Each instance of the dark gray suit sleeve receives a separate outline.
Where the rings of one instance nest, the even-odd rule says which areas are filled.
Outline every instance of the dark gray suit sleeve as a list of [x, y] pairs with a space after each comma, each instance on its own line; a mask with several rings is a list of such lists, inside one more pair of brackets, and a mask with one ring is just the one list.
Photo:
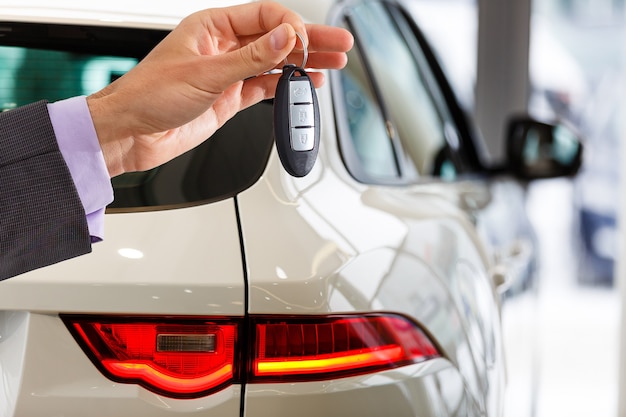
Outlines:
[[68, 169], [58, 147], [52, 126], [48, 115], [46, 103], [42, 101], [0, 114], [0, 280], [4, 279], [90, 252], [91, 244], [84, 210]]

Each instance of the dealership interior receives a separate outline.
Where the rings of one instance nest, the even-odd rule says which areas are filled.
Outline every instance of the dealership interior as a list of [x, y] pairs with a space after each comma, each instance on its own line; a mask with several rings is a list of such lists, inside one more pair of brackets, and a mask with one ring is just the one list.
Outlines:
[[[103, 404], [130, 414], [136, 410], [149, 410], [127, 415], [170, 415], [179, 412], [197, 415], [215, 405], [234, 410], [234, 415], [270, 415], [277, 400], [284, 401], [284, 407], [298, 407], [298, 383], [307, 384], [315, 399], [310, 402], [322, 404], [318, 397], [334, 399], [343, 406], [359, 403], [358, 396], [351, 397], [353, 388], [360, 395], [373, 387], [392, 386], [391, 380], [397, 378], [399, 387], [423, 387], [424, 403], [432, 407], [431, 414], [411, 411], [402, 415], [444, 415], [437, 412], [448, 398], [455, 407], [445, 415], [493, 415], [485, 410], [494, 404], [476, 401], [475, 409], [469, 399], [471, 393], [467, 386], [457, 390], [455, 384], [449, 385], [453, 394], [441, 394], [440, 403], [431, 399], [445, 390], [446, 381], [457, 381], [443, 377], [452, 373], [442, 364], [454, 355], [446, 356], [446, 343], [455, 346], [461, 358], [465, 344], [470, 345], [478, 339], [480, 348], [475, 352], [465, 354], [485, 368], [457, 367], [468, 374], [484, 372], [484, 379], [467, 377], [459, 385], [475, 383], [491, 396], [499, 396], [493, 409], [502, 410], [505, 417], [626, 417], [626, 314], [621, 310], [626, 299], [626, 245], [623, 244], [626, 231], [620, 232], [620, 225], [626, 215], [626, 174], [620, 159], [626, 158], [626, 0], [513, 0], [513, 1], [491, 1], [491, 0], [394, 0], [386, 8], [403, 37], [412, 29], [417, 42], [406, 42], [405, 49], [415, 54], [424, 52], [416, 46], [426, 38], [434, 50], [417, 57], [437, 69], [423, 78], [428, 88], [438, 83], [446, 85], [434, 106], [449, 109], [443, 102], [452, 97], [455, 123], [466, 115], [475, 123], [476, 136], [473, 127], [455, 130], [442, 128], [442, 143], [433, 144], [433, 167], [424, 175], [415, 164], [405, 171], [425, 182], [367, 182], [380, 172], [363, 168], [360, 171], [347, 166], [361, 157], [374, 165], [380, 160], [380, 147], [355, 149], [378, 133], [386, 139], [402, 137], [401, 129], [394, 130], [393, 117], [385, 118], [379, 126], [374, 104], [370, 109], [367, 94], [383, 102], [394, 102], [386, 111], [408, 114], [415, 96], [404, 102], [396, 100], [402, 90], [412, 89], [393, 79], [389, 84], [384, 83], [391, 73], [380, 70], [391, 66], [385, 64], [385, 53], [396, 50], [378, 38], [386, 37], [387, 32], [370, 30], [366, 14], [361, 23], [346, 11], [342, 24], [356, 33], [361, 25], [362, 43], [355, 43], [350, 60], [355, 68], [348, 67], [352, 72], [328, 72], [331, 87], [324, 87], [320, 102], [326, 104], [320, 116], [314, 86], [298, 87], [299, 93], [312, 92], [310, 101], [298, 102], [292, 89], [290, 108], [307, 107], [307, 113], [300, 109], [299, 122], [311, 118], [315, 121], [305, 127], [310, 137], [315, 136], [315, 158], [320, 143], [320, 119], [337, 124], [326, 128], [326, 137], [333, 141], [330, 146], [326, 143], [321, 163], [309, 178], [287, 178], [281, 170], [280, 159], [273, 157], [272, 121], [268, 114], [277, 110], [267, 105], [271, 100], [265, 100], [237, 115], [243, 123], [226, 124], [217, 136], [222, 142], [202, 144], [169, 165], [163, 165], [146, 172], [135, 172], [114, 179], [115, 203], [108, 208], [115, 215], [122, 214], [109, 222], [120, 232], [119, 242], [131, 235], [129, 248], [153, 245], [159, 248], [140, 262], [145, 253], [137, 250], [129, 255], [113, 250], [116, 236], [99, 243], [92, 262], [77, 260], [77, 271], [85, 266], [89, 276], [80, 281], [80, 274], [64, 276], [63, 269], [51, 269], [53, 277], [56, 274], [61, 294], [76, 303], [66, 310], [57, 306], [53, 289], [49, 298], [45, 286], [50, 284], [43, 275], [29, 275], [23, 281], [7, 280], [0, 292], [0, 417], [29, 416], [29, 407], [40, 412], [49, 405], [63, 411], [65, 397], [82, 404], [85, 409], [98, 409], [86, 400], [92, 396]], [[324, 378], [288, 374], [286, 377], [280, 371], [268, 376], [254, 374], [257, 358], [255, 348], [264, 355], [271, 350], [253, 340], [273, 341], [271, 327], [313, 328], [315, 343], [304, 340], [307, 337], [303, 329], [297, 338], [274, 337], [279, 347], [289, 346], [292, 338], [301, 344], [302, 353], [313, 346], [322, 346], [318, 333], [330, 327], [331, 319], [348, 321], [366, 311], [378, 320], [397, 300], [399, 317], [409, 316], [416, 311], [412, 319], [400, 324], [417, 328], [416, 333], [432, 346], [433, 357], [427, 355], [414, 361], [404, 358], [375, 376], [367, 375], [381, 370], [372, 365], [365, 372], [334, 368], [322, 372]], [[481, 138], [482, 154], [493, 165], [485, 164], [485, 172], [469, 171], [473, 176], [459, 178], [490, 182], [489, 186], [498, 187], [499, 176], [515, 183], [519, 192], [507, 200], [508, 206], [518, 205], [531, 242], [515, 240], [511, 246], [503, 245], [502, 253], [494, 250], [494, 265], [510, 268], [500, 275], [496, 267], [485, 271], [472, 268], [479, 264], [492, 266], [486, 250], [456, 243], [461, 240], [455, 233], [460, 229], [472, 244], [484, 237], [479, 236], [483, 231], [487, 236], [492, 231], [481, 229], [480, 214], [473, 216], [491, 203], [489, 200], [481, 207], [472, 207], [464, 198], [447, 202], [454, 210], [469, 212], [468, 217], [440, 215], [440, 207], [428, 188], [424, 213], [412, 213], [403, 193], [402, 198], [390, 198], [375, 187], [424, 185], [436, 187], [447, 181], [444, 166], [452, 166], [452, 183], [458, 179], [449, 132], [458, 146], [462, 139]], [[17, 21], [0, 25], [0, 111], [9, 111], [24, 104], [20, 102], [22, 98], [3, 98], [2, 92], [10, 90], [6, 75], [21, 72], [25, 79], [59, 75], [50, 71], [41, 62], [66, 61], [67, 67], [59, 66], [59, 73], [88, 69], [107, 74], [102, 80], [97, 78], [93, 88], [95, 91], [112, 81], [117, 81], [140, 61], [140, 53], [117, 50], [123, 37], [116, 34], [111, 37], [115, 43], [83, 57], [84, 50], [63, 50], [63, 55], [38, 51], [37, 37], [28, 32], [29, 25], [49, 24], [51, 31], [59, 30], [61, 39], [67, 29], [55, 19], [62, 21], [66, 17], [52, 16], [50, 23]], [[161, 348], [168, 354], [178, 352], [181, 356], [191, 353], [213, 354], [226, 345], [231, 363], [224, 370], [224, 381], [206, 377], [210, 388], [198, 385], [196, 391], [183, 391], [178, 398], [169, 391], [170, 378], [174, 387], [181, 380], [186, 383], [194, 379], [185, 375], [179, 380], [164, 372], [165, 388], [146, 384], [141, 370], [120, 378], [102, 364], [111, 359], [106, 355], [118, 352], [102, 341], [113, 334], [113, 328], [133, 327], [132, 319], [139, 320], [138, 328], [147, 324], [154, 333], [149, 338], [163, 344], [152, 346], [150, 353], [158, 357]], [[576, 139], [581, 138], [585, 153], [574, 170], [576, 175], [516, 176], [517, 170], [505, 166], [514, 160], [504, 138], [510, 139], [512, 128], [505, 132], [512, 115], [530, 115], [538, 123], [531, 126], [550, 126], [552, 142], [559, 142], [556, 125], [568, 126]], [[45, 356], [36, 351], [47, 343], [36, 343], [49, 335], [50, 352], [60, 352], [60, 361], [80, 357], [76, 368], [67, 367], [67, 376], [58, 370], [54, 360], [46, 362], [49, 379], [60, 375], [58, 386], [53, 383], [50, 390], [36, 362]], [[393, 281], [399, 274], [394, 268], [412, 271], [420, 280], [438, 273], [439, 261], [444, 278], [453, 277], [440, 286], [449, 285], [444, 290], [433, 284], [431, 288], [421, 288], [422, 281]], [[166, 36], [169, 20], [129, 29], [129, 33], [140, 34], [137, 44]], [[104, 39], [110, 26], [119, 30], [121, 23], [110, 16], [94, 24], [93, 33], [78, 36], [76, 45], [82, 45], [90, 37]], [[246, 158], [260, 165], [247, 169], [250, 178], [223, 180], [232, 177], [227, 170], [249, 162]], [[402, 175], [404, 155], [391, 154], [405, 145], [393, 143], [389, 159]], [[488, 282], [489, 302], [481, 306], [476, 276]], [[369, 230], [358, 220], [359, 210], [382, 222]], [[419, 396], [409, 389], [388, 390], [404, 399], [409, 398], [407, 410]], [[29, 288], [36, 288], [32, 309], [20, 305], [20, 299], [11, 295], [11, 291], [27, 299], [31, 296]], [[30, 62], [30, 67], [11, 64], [9, 58], [23, 55], [37, 58]], [[476, 321], [476, 335], [457, 324], [466, 319], [463, 314]], [[11, 44], [11, 36], [19, 36], [23, 23], [26, 42]], [[250, 147], [247, 138], [266, 137], [267, 143]], [[175, 201], [167, 200], [171, 195], [155, 191], [162, 186], [172, 188]], [[72, 379], [73, 372], [87, 375], [84, 386]], [[291, 256], [303, 241], [313, 249]], [[350, 141], [341, 137], [354, 134], [355, 150], [343, 146]], [[98, 317], [98, 307], [105, 318], [103, 324], [91, 323], [92, 316]], [[248, 402], [259, 406], [260, 414], [248, 414]], [[179, 224], [179, 218], [174, 218], [179, 208], [190, 216]], [[507, 281], [510, 276], [531, 276], [526, 282]], [[506, 356], [506, 364], [494, 371], [497, 357]], [[423, 265], [407, 255], [410, 244], [414, 259], [425, 253]], [[467, 262], [467, 278], [460, 266], [465, 256], [476, 263]], [[328, 359], [325, 352], [312, 354], [308, 352], [292, 362], [315, 355]], [[27, 8], [0, 4], [0, 11], [13, 7], [22, 14]], [[276, 364], [290, 357], [291, 351], [267, 363]], [[345, 260], [354, 254], [366, 255], [351, 264]], [[502, 318], [496, 330], [487, 325], [496, 317]], [[507, 217], [495, 217], [495, 229], [509, 219]], [[232, 334], [228, 338], [214, 328], [227, 327]], [[328, 380], [346, 378], [353, 382], [344, 385]], [[418, 25], [402, 25], [409, 14]], [[53, 338], [53, 331], [61, 330], [67, 339]], [[170, 361], [185, 372], [187, 362]], [[406, 229], [419, 236], [413, 239], [403, 237]], [[11, 387], [11, 381], [20, 381], [22, 392]], [[350, 280], [363, 275], [362, 288]], [[205, 282], [210, 273], [220, 277], [215, 282]], [[144, 223], [126, 220], [137, 213]], [[227, 219], [223, 221], [205, 214], [215, 212]], [[318, 286], [312, 297], [302, 289]], [[289, 252], [288, 262], [278, 256], [280, 251]], [[24, 356], [13, 361], [13, 353], [20, 349]], [[164, 177], [182, 172], [180, 181]], [[330, 351], [335, 352], [335, 333], [331, 336]], [[246, 139], [238, 142], [234, 138], [227, 146], [222, 138], [232, 139], [234, 137]], [[82, 90], [67, 89], [72, 95], [83, 95]], [[232, 159], [229, 147], [240, 146]], [[285, 123], [295, 123], [296, 117], [291, 113]], [[508, 383], [506, 390], [498, 391], [503, 379]], [[157, 325], [155, 316], [162, 316], [165, 324]], [[234, 342], [250, 342], [251, 347], [241, 347]], [[453, 291], [472, 293], [465, 299]], [[374, 65], [367, 65], [368, 54], [372, 53]], [[317, 325], [308, 316], [323, 317]], [[520, 146], [519, 154], [525, 154], [527, 142]], [[492, 348], [501, 341], [504, 344], [502, 351]], [[436, 220], [427, 228], [423, 218]], [[81, 298], [91, 293], [93, 304]], [[67, 31], [67, 38], [75, 36], [79, 31]], [[383, 88], [376, 84], [378, 69]], [[381, 248], [367, 241], [383, 241]], [[208, 169], [208, 161], [216, 166], [215, 172]], [[133, 227], [143, 236], [135, 239]], [[185, 331], [187, 327], [194, 327], [190, 337]], [[405, 303], [398, 301], [401, 295], [410, 300]], [[288, 321], [299, 316], [302, 323]], [[203, 258], [206, 251], [216, 258]], [[205, 239], [217, 230], [215, 239]], [[394, 8], [401, 4], [404, 15]], [[453, 124], [447, 120], [442, 124], [446, 128]], [[346, 347], [354, 340], [346, 336]], [[118, 263], [109, 265], [106, 256]], [[359, 142], [357, 132], [367, 139]], [[231, 364], [239, 359], [240, 369]], [[480, 356], [487, 366], [471, 355]], [[261, 74], [275, 76], [274, 70]], [[222, 232], [228, 239], [219, 242]], [[440, 301], [452, 298], [455, 304]], [[39, 0], [44, 9], [51, 6]], [[104, 405], [99, 412], [110, 412]], [[355, 154], [341, 153], [346, 148]], [[78, 88], [79, 82], [74, 82], [71, 88]], [[401, 255], [389, 255], [394, 249]], [[219, 297], [207, 303], [209, 296]], [[166, 329], [156, 337], [157, 329]], [[134, 405], [125, 409], [125, 401]], [[291, 224], [304, 225], [299, 230]], [[202, 181], [213, 175], [217, 179]], [[397, 55], [404, 66], [403, 55]], [[188, 181], [179, 191], [176, 187]], [[307, 74], [299, 68], [303, 79]], [[445, 222], [453, 218], [459, 223]], [[387, 215], [386, 209], [398, 218]], [[213, 365], [213, 356], [206, 360]], [[232, 385], [241, 385], [238, 392]], [[338, 176], [336, 166], [342, 166]], [[129, 15], [141, 16], [128, 10]], [[373, 351], [384, 344], [374, 345]], [[30, 102], [30, 95], [22, 100]], [[450, 311], [457, 311], [458, 319]], [[7, 398], [15, 398], [14, 405]], [[189, 313], [194, 308], [201, 312]], [[168, 320], [183, 322], [171, 324]], [[100, 347], [104, 353], [95, 352]], [[580, 159], [580, 147], [576, 147]], [[90, 361], [96, 364], [97, 372]]]
[[[624, 2], [617, 0], [528, 0], [517, 2], [494, 2], [471, 0], [416, 0], [414, 10], [423, 28], [437, 49], [449, 76], [466, 95], [461, 101], [474, 112], [487, 142], [498, 135], [501, 124], [488, 117], [528, 106], [528, 111], [541, 117], [564, 119], [575, 125], [585, 138], [586, 154], [581, 172], [572, 180], [551, 180], [535, 182], [528, 190], [528, 209], [539, 236], [541, 258], [537, 301], [512, 300], [503, 307], [504, 331], [515, 335], [509, 348], [510, 372], [523, 375], [528, 370], [527, 361], [516, 359], [516, 347], [523, 339], [536, 338], [536, 402], [532, 411], [538, 416], [604, 416], [626, 415], [626, 406], [621, 394], [624, 374], [619, 348], [623, 330], [620, 289], [624, 268], [618, 261], [620, 250], [616, 218], [625, 211], [617, 195], [625, 195], [620, 185], [619, 158], [624, 156], [623, 106], [625, 66]], [[511, 397], [507, 405], [507, 416], [528, 415], [528, 404]], [[461, 63], [474, 62], [478, 75]], [[511, 88], [512, 80], [523, 89]]]

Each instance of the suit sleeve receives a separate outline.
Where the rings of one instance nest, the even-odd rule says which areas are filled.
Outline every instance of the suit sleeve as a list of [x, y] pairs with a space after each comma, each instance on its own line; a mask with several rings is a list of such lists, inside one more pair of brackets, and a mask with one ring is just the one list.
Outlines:
[[66, 164], [58, 147], [45, 102], [41, 101], [0, 114], [0, 280], [91, 252], [91, 244], [84, 209]]

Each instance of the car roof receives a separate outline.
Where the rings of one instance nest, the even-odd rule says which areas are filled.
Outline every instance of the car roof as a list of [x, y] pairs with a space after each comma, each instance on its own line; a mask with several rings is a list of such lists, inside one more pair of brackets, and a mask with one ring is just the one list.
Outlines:
[[[0, 15], [3, 20], [12, 20], [34, 22], [74, 23], [106, 25], [161, 27], [170, 27], [174, 25], [184, 16], [207, 7], [207, 2], [200, 0], [187, 0], [180, 2], [176, 2], [161, 0], [110, 0], [97, 2], [77, 0], [0, 0]], [[246, 2], [243, 0], [218, 0], [210, 2], [210, 7], [222, 7]]]
[[[81, 24], [154, 28], [170, 28], [176, 25], [183, 17], [196, 11], [211, 7], [223, 7], [250, 2], [253, 0], [213, 0], [209, 2], [205, 0], [187, 0], [183, 1], [159, 0], [110, 0], [97, 2], [80, 0], [0, 0], [0, 20], [11, 21]], [[284, 4], [300, 13], [306, 20], [320, 22], [325, 21], [329, 9], [336, 0], [317, 0], [313, 2], [302, 2], [302, 0], [278, 0]]]

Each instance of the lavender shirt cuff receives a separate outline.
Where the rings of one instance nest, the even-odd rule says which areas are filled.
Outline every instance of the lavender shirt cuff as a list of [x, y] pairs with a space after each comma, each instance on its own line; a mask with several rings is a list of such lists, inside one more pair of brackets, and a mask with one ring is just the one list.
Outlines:
[[48, 104], [48, 111], [60, 150], [68, 167], [85, 210], [89, 231], [93, 243], [102, 240], [104, 236], [104, 212], [107, 205], [113, 201], [113, 190], [108, 172], [85, 97], [80, 96]]

